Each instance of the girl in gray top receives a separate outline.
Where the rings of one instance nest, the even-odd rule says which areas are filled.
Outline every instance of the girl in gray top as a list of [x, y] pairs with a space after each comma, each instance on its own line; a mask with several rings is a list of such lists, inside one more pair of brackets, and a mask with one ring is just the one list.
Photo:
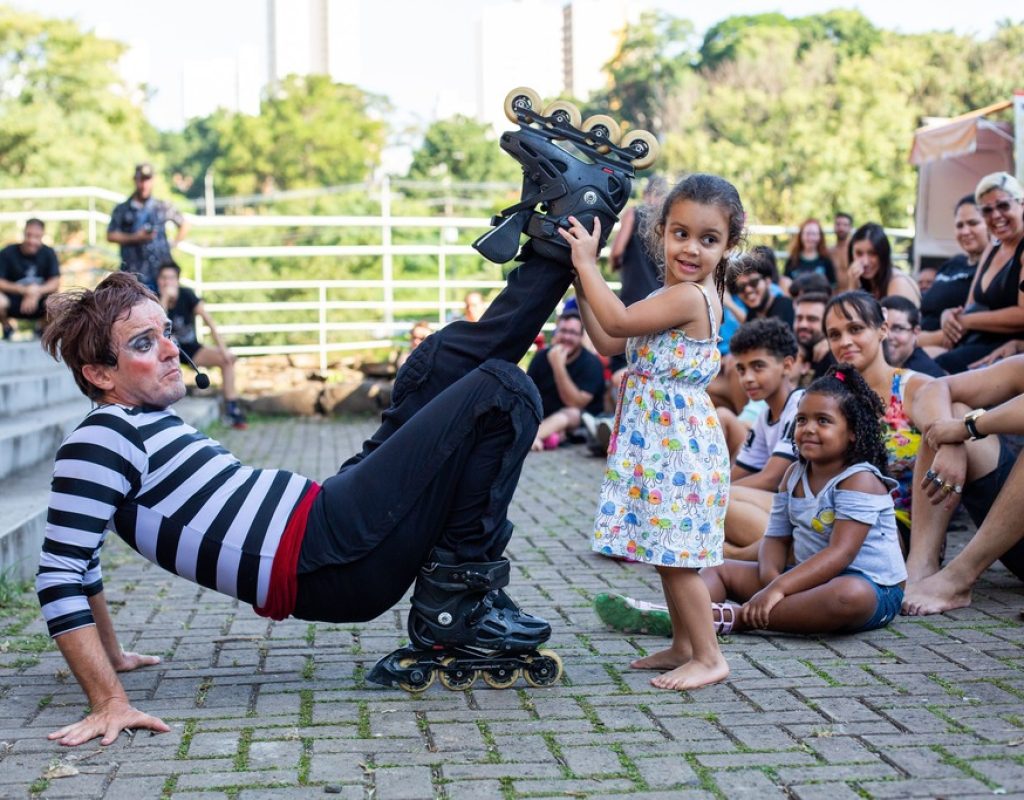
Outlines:
[[[906, 571], [899, 543], [891, 490], [897, 483], [885, 475], [886, 456], [880, 433], [881, 404], [878, 398], [852, 366], [840, 365], [812, 384], [801, 401], [795, 420], [795, 441], [800, 460], [787, 470], [775, 498], [757, 563], [730, 560], [700, 572], [712, 596], [717, 629], [720, 633], [756, 629], [801, 633], [857, 632], [886, 626], [901, 609]], [[797, 564], [787, 568], [787, 556], [792, 543]], [[725, 604], [726, 598], [742, 601], [743, 605]]]

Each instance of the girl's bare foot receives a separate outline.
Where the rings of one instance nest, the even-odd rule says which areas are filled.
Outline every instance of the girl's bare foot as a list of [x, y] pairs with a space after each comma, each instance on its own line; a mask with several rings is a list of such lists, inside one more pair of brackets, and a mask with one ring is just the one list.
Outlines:
[[651, 680], [651, 684], [658, 688], [674, 690], [689, 690], [718, 683], [726, 679], [730, 672], [728, 664], [720, 654], [714, 661], [707, 663], [691, 660], [672, 670], [656, 677]]
[[640, 670], [671, 670], [689, 662], [693, 655], [689, 648], [678, 648], [674, 646], [629, 663], [630, 668]]

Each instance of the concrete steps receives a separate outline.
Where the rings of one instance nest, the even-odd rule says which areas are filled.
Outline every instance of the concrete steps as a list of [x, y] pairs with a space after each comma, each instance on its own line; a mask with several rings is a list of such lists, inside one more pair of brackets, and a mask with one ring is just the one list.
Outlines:
[[[64, 438], [76, 427], [93, 405], [80, 393], [69, 370], [49, 357], [36, 342], [0, 343], [0, 498], [0, 575], [11, 580], [27, 580], [33, 578], [44, 533], [53, 457]], [[214, 398], [186, 398], [174, 406], [176, 412], [194, 427], [203, 428], [218, 418], [218, 401]]]

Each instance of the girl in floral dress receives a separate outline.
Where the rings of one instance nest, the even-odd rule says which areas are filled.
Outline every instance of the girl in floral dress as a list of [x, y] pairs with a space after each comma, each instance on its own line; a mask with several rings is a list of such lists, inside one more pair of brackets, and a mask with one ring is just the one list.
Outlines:
[[653, 564], [660, 574], [672, 622], [673, 640], [670, 648], [632, 663], [633, 668], [665, 670], [651, 682], [665, 689], [690, 689], [723, 681], [730, 670], [718, 646], [708, 590], [698, 575], [699, 568], [722, 563], [730, 467], [726, 443], [706, 387], [719, 370], [720, 357], [716, 344], [728, 254], [741, 241], [744, 213], [738, 193], [732, 185], [716, 175], [694, 174], [681, 181], [666, 197], [654, 230], [664, 259], [664, 286], [627, 308], [606, 285], [597, 266], [598, 221], [590, 232], [577, 220], [562, 234], [572, 247], [581, 315], [593, 343], [603, 355], [627, 354], [628, 372], [622, 383], [595, 526], [593, 547], [598, 552]]

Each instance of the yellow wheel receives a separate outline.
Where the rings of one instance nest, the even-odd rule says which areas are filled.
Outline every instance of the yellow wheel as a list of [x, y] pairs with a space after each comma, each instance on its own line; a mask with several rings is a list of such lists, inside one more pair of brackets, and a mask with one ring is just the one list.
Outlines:
[[560, 125], [573, 127], [579, 129], [582, 117], [579, 109], [571, 102], [560, 100], [556, 100], [546, 106], [543, 112], [543, 116], [548, 117], [554, 117]]
[[621, 147], [637, 154], [632, 158], [632, 163], [635, 169], [644, 169], [652, 165], [659, 155], [660, 146], [655, 136], [647, 130], [638, 129], [627, 133], [621, 143]]
[[537, 656], [533, 658], [529, 667], [523, 670], [523, 677], [530, 686], [537, 687], [544, 687], [553, 685], [560, 679], [563, 673], [563, 665], [561, 659], [553, 650], [540, 650]]
[[[411, 693], [419, 693], [424, 691], [432, 685], [434, 681], [434, 672], [428, 669], [423, 669], [422, 671], [413, 674], [413, 679], [409, 682], [399, 682], [399, 687], [404, 690]], [[417, 663], [417, 658], [403, 658], [398, 661], [399, 668], [407, 668], [412, 666]]]
[[515, 684], [520, 675], [519, 669], [496, 669], [494, 670], [484, 670], [482, 674], [486, 684], [496, 689], [506, 689]]
[[593, 115], [583, 122], [582, 129], [589, 137], [601, 152], [607, 152], [609, 145], [614, 145], [618, 143], [621, 135], [619, 125], [611, 117], [604, 115]]
[[513, 122], [518, 122], [517, 110], [521, 112], [530, 111], [538, 113], [541, 106], [541, 98], [537, 92], [527, 87], [518, 87], [507, 93], [504, 103], [504, 111], [507, 118]]
[[442, 667], [438, 672], [441, 683], [445, 688], [455, 691], [465, 691], [469, 689], [479, 676], [479, 670], [465, 669], [451, 666], [457, 659], [453, 656], [449, 656], [441, 660]]

